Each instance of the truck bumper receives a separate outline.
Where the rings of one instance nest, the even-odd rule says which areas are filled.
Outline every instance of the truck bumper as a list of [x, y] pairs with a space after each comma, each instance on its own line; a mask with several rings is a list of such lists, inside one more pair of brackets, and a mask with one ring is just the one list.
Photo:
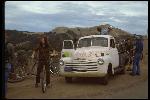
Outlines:
[[76, 66], [70, 66], [72, 65], [68, 66], [65, 65], [60, 67], [60, 75], [66, 77], [103, 77], [107, 74], [107, 70], [108, 66], [107, 68], [108, 64], [106, 63], [102, 65], [98, 65], [96, 64], [93, 66], [89, 65], [87, 66], [83, 65], [85, 66], [82, 65], [78, 66], [80, 65]]
[[62, 76], [69, 77], [104, 77], [107, 73], [93, 72], [64, 72], [59, 74]]

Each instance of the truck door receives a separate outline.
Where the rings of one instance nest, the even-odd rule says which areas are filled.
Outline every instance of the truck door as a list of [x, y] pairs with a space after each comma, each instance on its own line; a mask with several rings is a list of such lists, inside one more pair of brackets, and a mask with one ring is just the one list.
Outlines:
[[72, 57], [75, 50], [74, 49], [74, 45], [72, 40], [64, 40], [63, 42], [63, 46], [61, 54], [61, 57]]
[[117, 48], [116, 48], [114, 39], [110, 39], [110, 48], [112, 53], [111, 54], [112, 59], [111, 57], [111, 59], [114, 67], [118, 67], [119, 65], [119, 57]]

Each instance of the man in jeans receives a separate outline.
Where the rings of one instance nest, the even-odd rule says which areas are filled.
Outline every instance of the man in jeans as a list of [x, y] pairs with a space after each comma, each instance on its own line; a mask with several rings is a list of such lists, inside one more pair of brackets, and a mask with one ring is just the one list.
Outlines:
[[133, 76], [136, 75], [140, 75], [140, 62], [142, 55], [143, 47], [143, 43], [141, 38], [139, 36], [136, 41], [135, 46], [136, 46], [133, 60], [133, 64], [132, 73], [129, 74]]

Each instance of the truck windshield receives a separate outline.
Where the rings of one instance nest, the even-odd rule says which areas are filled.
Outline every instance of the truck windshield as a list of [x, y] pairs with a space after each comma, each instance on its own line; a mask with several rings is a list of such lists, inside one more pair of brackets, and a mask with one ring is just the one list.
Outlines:
[[78, 46], [79, 48], [83, 47], [87, 47], [91, 46], [91, 42], [92, 42], [92, 46], [97, 46], [108, 47], [108, 39], [103, 37], [94, 37], [92, 38], [85, 38], [80, 40]]
[[91, 38], [83, 38], [85, 39], [81, 39], [79, 42], [78, 46], [79, 48], [84, 47], [92, 46], [91, 45]]
[[98, 46], [107, 47], [108, 45], [108, 39], [103, 37], [94, 37], [96, 38], [92, 38], [92, 46]]

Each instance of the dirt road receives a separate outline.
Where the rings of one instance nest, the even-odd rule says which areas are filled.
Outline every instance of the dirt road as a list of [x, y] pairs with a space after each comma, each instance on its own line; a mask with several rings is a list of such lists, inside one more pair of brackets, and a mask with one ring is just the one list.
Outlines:
[[148, 69], [147, 67], [149, 66], [142, 65], [141, 69], [142, 71], [141, 76], [130, 76], [128, 71], [125, 75], [117, 75], [113, 78], [109, 79], [109, 84], [105, 86], [99, 83], [98, 84], [98, 79], [92, 78], [82, 78], [74, 79], [74, 82], [71, 84], [65, 83], [65, 81], [63, 77], [53, 77], [52, 80], [52, 87], [50, 87], [48, 88], [46, 93], [44, 94], [42, 93], [41, 88], [42, 87], [35, 88], [34, 85], [35, 81], [35, 77], [33, 76], [21, 82], [15, 83], [8, 83], [8, 91], [7, 98], [15, 98], [13, 99], [20, 98], [148, 98]]

